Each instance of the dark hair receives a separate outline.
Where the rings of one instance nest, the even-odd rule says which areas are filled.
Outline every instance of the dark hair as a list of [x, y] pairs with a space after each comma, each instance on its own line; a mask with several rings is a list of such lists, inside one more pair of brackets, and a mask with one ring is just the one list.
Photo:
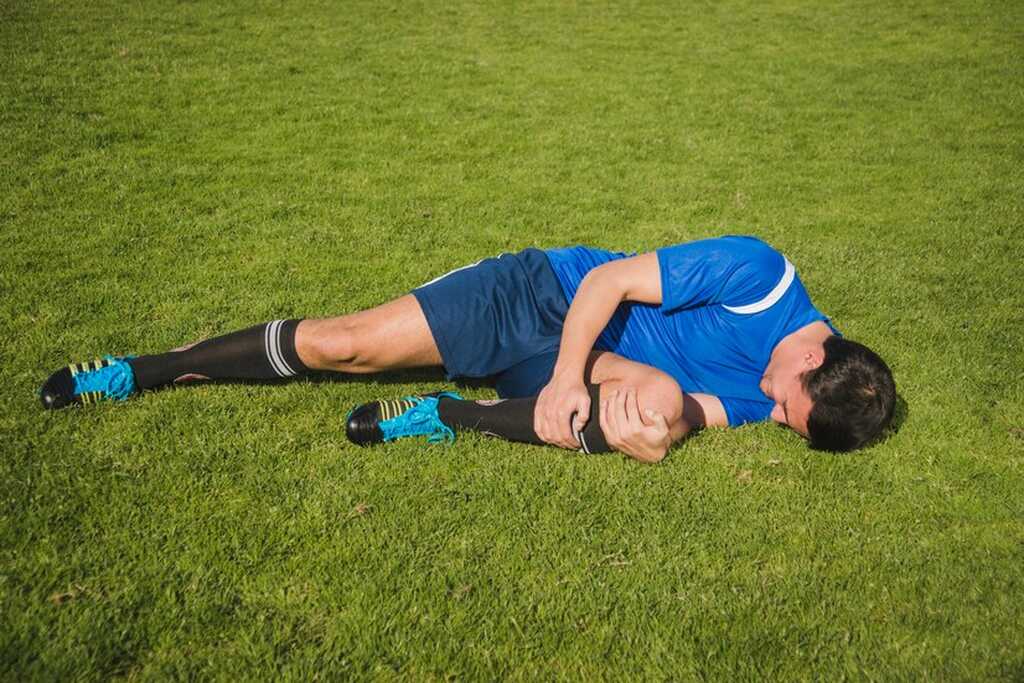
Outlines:
[[803, 374], [800, 379], [812, 402], [812, 406], [807, 423], [810, 445], [812, 449], [841, 452], [858, 449], [880, 436], [892, 420], [896, 401], [895, 383], [890, 369], [878, 355], [864, 345], [836, 336], [831, 336], [824, 341], [824, 359], [821, 366]]

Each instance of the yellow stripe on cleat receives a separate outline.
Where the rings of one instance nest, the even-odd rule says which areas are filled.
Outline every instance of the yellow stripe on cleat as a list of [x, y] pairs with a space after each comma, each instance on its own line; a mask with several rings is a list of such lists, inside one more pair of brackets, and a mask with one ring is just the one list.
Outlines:
[[78, 373], [78, 369], [77, 368], [74, 364], [69, 364], [68, 368], [72, 377], [73, 377]]
[[391, 399], [389, 400], [378, 400], [379, 411], [381, 421], [393, 419], [398, 417], [416, 405], [414, 401], [403, 399]]

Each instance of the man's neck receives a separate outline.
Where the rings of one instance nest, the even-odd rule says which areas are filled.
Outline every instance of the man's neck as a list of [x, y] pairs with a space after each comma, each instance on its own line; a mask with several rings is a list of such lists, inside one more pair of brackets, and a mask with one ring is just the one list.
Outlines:
[[815, 321], [791, 333], [782, 339], [772, 351], [772, 357], [780, 351], [784, 351], [795, 345], [814, 344], [821, 344], [829, 337], [835, 334], [829, 326], [824, 321]]

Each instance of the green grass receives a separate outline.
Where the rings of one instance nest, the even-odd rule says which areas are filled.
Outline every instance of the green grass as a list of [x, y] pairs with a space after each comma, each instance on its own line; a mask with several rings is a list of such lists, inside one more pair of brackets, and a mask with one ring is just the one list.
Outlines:
[[[7, 679], [177, 678], [850, 679], [1020, 680], [1024, 673], [1024, 294], [1024, 5], [1018, 2], [423, 3], [0, 2], [0, 443], [0, 676]], [[439, 386], [434, 375], [398, 375], [373, 381], [301, 381], [282, 386], [213, 386], [151, 394], [125, 405], [44, 414], [34, 396], [40, 382], [58, 365], [108, 352], [151, 352], [272, 318], [334, 315], [376, 305], [452, 268], [502, 251], [580, 243], [633, 251], [721, 233], [757, 234], [790, 256], [822, 311], [890, 361], [907, 408], [900, 432], [881, 445], [847, 458], [811, 453], [795, 436], [769, 424], [703, 433], [676, 448], [661, 467], [515, 445], [468, 434], [448, 449], [409, 442], [361, 451], [344, 440], [342, 417], [355, 402]]]

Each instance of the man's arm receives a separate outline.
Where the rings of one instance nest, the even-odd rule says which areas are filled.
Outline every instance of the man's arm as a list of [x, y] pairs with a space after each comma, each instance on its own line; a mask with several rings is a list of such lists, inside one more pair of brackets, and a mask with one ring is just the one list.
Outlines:
[[742, 307], [759, 301], [778, 284], [786, 269], [785, 257], [761, 241], [751, 237], [729, 236], [675, 245], [638, 256], [609, 262], [591, 270], [579, 286], [564, 323], [559, 355], [552, 378], [539, 396], [535, 424], [536, 433], [547, 442], [569, 448], [578, 446], [572, 433], [580, 430], [588, 415], [589, 398], [583, 384], [582, 371], [587, 355], [621, 302], [632, 301], [660, 305], [665, 312], [712, 304]]
[[643, 462], [657, 462], [664, 458], [671, 444], [683, 439], [691, 432], [707, 426], [729, 426], [723, 405], [717, 397], [707, 394], [685, 393], [671, 376], [651, 366], [624, 358], [611, 352], [592, 352], [587, 373], [588, 381], [600, 386], [601, 409], [597, 413], [602, 431], [609, 447]]
[[629, 455], [639, 461], [653, 464], [663, 460], [672, 444], [684, 439], [688, 434], [705, 426], [728, 426], [726, 415], [717, 397], [705, 394], [682, 394], [684, 407], [682, 415], [670, 422], [664, 414], [653, 408], [641, 408], [637, 389], [631, 388], [602, 393], [600, 424], [607, 443], [613, 450]]
[[581, 379], [588, 356], [596, 340], [613, 315], [618, 306], [625, 301], [658, 304], [662, 302], [661, 280], [658, 260], [655, 251], [645, 254], [606, 263], [591, 270], [584, 278], [578, 288], [565, 320], [555, 374], [560, 371], [579, 374]]
[[644, 254], [610, 262], [594, 268], [584, 277], [573, 299], [564, 323], [558, 358], [550, 382], [539, 394], [534, 427], [538, 435], [547, 442], [567, 448], [575, 448], [579, 446], [574, 434], [582, 430], [590, 411], [590, 400], [584, 385], [584, 369], [593, 345], [619, 305], [626, 300], [660, 305], [662, 296], [659, 264], [656, 252]]

